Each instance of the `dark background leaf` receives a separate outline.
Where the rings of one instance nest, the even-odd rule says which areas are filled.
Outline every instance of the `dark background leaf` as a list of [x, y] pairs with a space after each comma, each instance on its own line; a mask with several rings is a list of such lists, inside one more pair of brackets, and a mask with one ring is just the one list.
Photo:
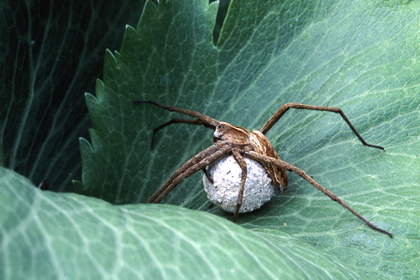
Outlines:
[[83, 96], [84, 92], [93, 90], [96, 79], [101, 76], [103, 64], [103, 55], [106, 48], [112, 49], [119, 48], [124, 26], [128, 24], [135, 25], [138, 21], [144, 1], [135, 0], [113, 2], [107, 1], [32, 1], [2, 1], [0, 8], [1, 51], [0, 56], [1, 77], [0, 116], [0, 164], [28, 177], [36, 185], [48, 179], [50, 190], [67, 191], [74, 189], [70, 180], [81, 177], [81, 165], [78, 138], [87, 135], [89, 120]]

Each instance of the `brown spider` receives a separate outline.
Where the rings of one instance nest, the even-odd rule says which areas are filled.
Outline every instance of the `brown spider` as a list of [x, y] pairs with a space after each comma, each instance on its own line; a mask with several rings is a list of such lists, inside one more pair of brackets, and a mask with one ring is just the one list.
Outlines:
[[300, 169], [286, 162], [281, 160], [272, 145], [264, 135], [268, 132], [271, 128], [290, 108], [333, 112], [340, 114], [363, 145], [384, 150], [384, 147], [368, 144], [360, 135], [340, 108], [308, 105], [297, 103], [287, 103], [280, 107], [275, 113], [263, 126], [259, 131], [255, 130], [251, 132], [241, 127], [235, 126], [225, 122], [221, 122], [198, 112], [160, 104], [153, 101], [134, 101], [135, 104], [145, 103], [152, 104], [165, 109], [187, 115], [196, 118], [192, 119], [175, 118], [155, 128], [153, 132], [152, 143], [153, 147], [155, 133], [162, 128], [175, 123], [183, 123], [197, 125], [202, 125], [215, 130], [213, 140], [214, 144], [208, 148], [200, 152], [185, 163], [177, 170], [169, 178], [147, 201], [147, 203], [158, 203], [184, 179], [201, 170], [205, 172], [208, 178], [206, 167], [217, 160], [227, 156], [232, 155], [241, 169], [241, 178], [237, 198], [233, 221], [236, 221], [240, 209], [244, 198], [244, 190], [247, 177], [247, 166], [244, 157], [261, 163], [271, 179], [273, 185], [282, 191], [287, 188], [287, 178], [286, 171], [292, 171], [307, 181], [334, 201], [337, 202], [364, 222], [370, 227], [375, 230], [386, 234], [392, 237], [391, 233], [376, 226], [364, 218], [333, 193], [320, 185], [304, 172]]

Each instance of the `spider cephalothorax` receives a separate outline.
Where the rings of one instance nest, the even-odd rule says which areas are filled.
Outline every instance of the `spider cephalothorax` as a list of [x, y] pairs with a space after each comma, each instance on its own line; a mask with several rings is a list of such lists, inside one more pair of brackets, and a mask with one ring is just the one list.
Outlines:
[[[274, 148], [265, 136], [259, 131], [255, 130], [251, 132], [242, 127], [234, 126], [225, 122], [220, 122], [215, 129], [213, 141], [216, 146], [221, 145], [228, 145], [239, 149], [243, 152], [248, 152], [253, 151], [262, 155], [276, 159], [280, 159]], [[287, 187], [287, 179], [286, 170], [282, 167], [261, 162], [262, 164], [272, 180], [273, 185], [283, 192]]]
[[273, 185], [282, 191], [286, 189], [287, 185], [287, 179], [286, 170], [295, 173], [310, 183], [319, 190], [351, 212], [373, 229], [386, 234], [392, 237], [391, 233], [376, 226], [364, 218], [330, 191], [320, 185], [304, 172], [300, 169], [286, 162], [281, 160], [272, 145], [264, 135], [284, 114], [289, 108], [324, 111], [328, 111], [340, 114], [341, 116], [361, 142], [367, 146], [384, 150], [383, 147], [368, 144], [360, 135], [345, 115], [340, 108], [334, 107], [314, 106], [297, 103], [288, 103], [280, 107], [277, 111], [263, 126], [259, 131], [255, 130], [251, 132], [241, 127], [235, 126], [225, 122], [221, 122], [195, 111], [192, 111], [160, 104], [152, 101], [134, 101], [135, 104], [146, 103], [155, 105], [170, 111], [173, 111], [190, 116], [196, 119], [185, 119], [179, 118], [173, 119], [154, 129], [152, 140], [153, 147], [155, 133], [159, 130], [168, 125], [176, 123], [184, 123], [196, 125], [203, 125], [214, 130], [213, 145], [197, 154], [185, 163], [177, 170], [169, 178], [147, 201], [149, 203], [158, 203], [174, 188], [184, 179], [201, 170], [207, 173], [207, 167], [211, 164], [227, 156], [232, 156], [241, 169], [240, 183], [237, 192], [236, 206], [234, 210], [234, 220], [235, 222], [244, 199], [244, 190], [247, 177], [247, 165], [244, 158], [246, 158], [259, 162], [264, 168], [271, 179]]

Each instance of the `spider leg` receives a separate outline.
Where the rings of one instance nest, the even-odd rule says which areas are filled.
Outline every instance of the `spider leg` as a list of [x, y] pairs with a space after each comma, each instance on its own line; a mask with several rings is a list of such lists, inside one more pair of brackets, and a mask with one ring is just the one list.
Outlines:
[[239, 149], [235, 148], [231, 150], [234, 157], [234, 158], [240, 167], [242, 172], [240, 186], [238, 194], [237, 203], [233, 219], [233, 222], [236, 222], [237, 217], [240, 209], [242, 205], [243, 199], [244, 189], [247, 176], [247, 165], [244, 159], [241, 154]]
[[199, 119], [189, 119], [175, 118], [153, 129], [152, 139], [150, 148], [153, 150], [155, 141], [155, 136], [157, 132], [158, 131], [163, 128], [169, 125], [177, 123], [184, 123], [194, 125], [203, 125], [207, 127], [211, 128], [213, 127], [209, 126], [201, 120]]
[[271, 128], [290, 108], [299, 109], [313, 110], [320, 111], [327, 111], [337, 113], [341, 116], [351, 129], [353, 132], [362, 143], [363, 145], [384, 150], [384, 148], [380, 146], [368, 144], [357, 131], [350, 121], [341, 109], [337, 107], [333, 107], [319, 106], [309, 105], [297, 103], [288, 103], [281, 106], [276, 112], [263, 126], [260, 130], [261, 133], [266, 134]]
[[193, 117], [195, 117], [203, 122], [203, 125], [207, 125], [206, 126], [214, 129], [219, 122], [217, 120], [202, 114], [196, 111], [193, 111], [175, 107], [169, 106], [152, 101], [133, 101], [134, 104], [151, 104], [160, 107], [169, 111], [173, 111], [176, 112]]
[[204, 168], [212, 162], [220, 158], [230, 152], [231, 148], [227, 146], [223, 147], [219, 147], [214, 145], [204, 150], [192, 158], [182, 165], [179, 169], [175, 171], [167, 181], [147, 200], [147, 203], [158, 203], [173, 189], [184, 179], [190, 176], [200, 170]]
[[282, 167], [289, 171], [291, 171], [295, 173], [307, 181], [334, 201], [338, 203], [353, 214], [364, 222], [370, 227], [375, 230], [380, 232], [386, 234], [392, 238], [393, 235], [389, 232], [378, 227], [367, 220], [349, 206], [333, 193], [319, 184], [309, 176], [302, 170], [282, 160], [264, 156], [260, 154], [253, 151], [245, 152], [245, 155], [250, 158], [258, 161], [264, 163], [266, 163]]

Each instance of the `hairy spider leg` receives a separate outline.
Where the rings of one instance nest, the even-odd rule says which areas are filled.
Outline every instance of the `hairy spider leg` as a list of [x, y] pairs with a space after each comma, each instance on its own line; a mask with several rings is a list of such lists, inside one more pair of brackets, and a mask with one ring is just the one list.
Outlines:
[[224, 156], [230, 152], [232, 148], [228, 146], [219, 147], [213, 144], [212, 146], [204, 150], [197, 155], [192, 158], [182, 165], [179, 169], [175, 171], [167, 181], [147, 200], [147, 203], [158, 203], [172, 190], [184, 179], [190, 176], [209, 165], [212, 162]]
[[242, 205], [245, 185], [246, 180], [247, 176], [247, 165], [238, 148], [233, 148], [232, 150], [232, 154], [235, 160], [238, 164], [240, 167], [242, 172], [241, 175], [241, 180], [238, 192], [237, 203], [233, 219], [233, 222], [236, 222], [237, 217], [239, 213], [239, 211]]
[[174, 107], [169, 106], [152, 101], [133, 101], [134, 104], [151, 104], [160, 107], [169, 111], [172, 111], [187, 115], [192, 117], [196, 117], [198, 119], [193, 119], [175, 118], [153, 129], [152, 139], [150, 148], [152, 149], [154, 148], [155, 140], [155, 135], [158, 131], [167, 126], [173, 124], [178, 123], [182, 123], [194, 125], [202, 125], [208, 128], [215, 129], [216, 125], [220, 122], [212, 118], [195, 111], [188, 110], [180, 108]]
[[288, 103], [281, 106], [275, 113], [263, 126], [260, 130], [261, 133], [266, 134], [272, 127], [290, 108], [299, 109], [311, 110], [320, 111], [325, 111], [337, 113], [341, 116], [351, 129], [353, 132], [362, 143], [363, 145], [384, 150], [384, 148], [380, 146], [368, 144], [357, 131], [350, 121], [341, 109], [337, 107], [333, 107], [319, 106], [309, 105], [297, 103]]
[[[186, 110], [181, 108], [169, 106], [152, 101], [133, 101], [134, 104], [151, 104], [160, 107], [169, 111], [172, 111], [198, 118], [197, 119], [193, 119], [175, 118], [153, 129], [152, 138], [150, 147], [153, 151], [155, 142], [155, 136], [158, 131], [163, 128], [169, 125], [177, 123], [182, 123], [194, 125], [202, 125], [208, 128], [215, 129], [216, 125], [220, 123], [220, 122], [214, 119], [200, 113], [196, 111]], [[203, 168], [203, 171], [209, 180], [212, 183], [212, 179], [209, 177], [205, 168]]]
[[184, 123], [194, 125], [203, 125], [210, 128], [214, 128], [209, 126], [201, 120], [199, 119], [189, 119], [175, 118], [153, 129], [152, 139], [151, 141], [151, 145], [150, 147], [152, 151], [154, 148], [155, 138], [155, 134], [161, 129], [169, 125], [177, 123]]
[[134, 104], [151, 104], [165, 109], [169, 111], [177, 112], [182, 114], [197, 118], [203, 122], [202, 124], [206, 126], [214, 129], [220, 122], [208, 116], [202, 114], [196, 111], [188, 110], [176, 107], [169, 106], [152, 101], [133, 101]]
[[267, 163], [279, 166], [284, 168], [289, 171], [291, 171], [295, 173], [307, 181], [320, 191], [326, 195], [332, 200], [338, 203], [353, 214], [364, 222], [371, 228], [382, 233], [386, 234], [392, 238], [393, 236], [391, 233], [378, 227], [367, 220], [349, 206], [333, 193], [319, 184], [309, 176], [302, 170], [286, 162], [279, 159], [276, 159], [265, 156], [262, 155], [253, 151], [249, 151], [244, 153], [245, 156], [262, 163]]

